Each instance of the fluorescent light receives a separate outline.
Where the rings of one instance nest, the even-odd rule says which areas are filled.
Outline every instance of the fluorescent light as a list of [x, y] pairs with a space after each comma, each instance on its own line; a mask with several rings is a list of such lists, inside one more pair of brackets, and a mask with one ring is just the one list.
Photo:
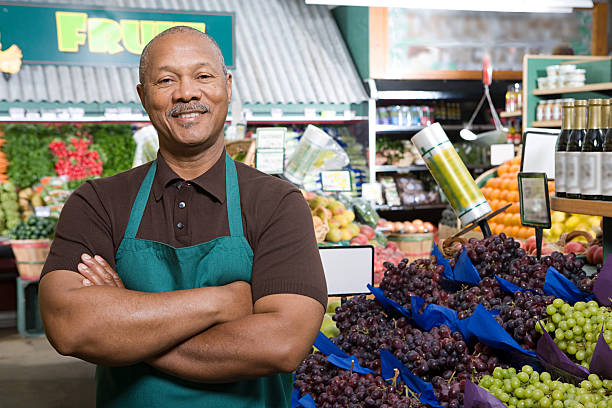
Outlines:
[[306, 4], [317, 4], [339, 6], [387, 7], [417, 9], [450, 10], [473, 11], [510, 12], [557, 13], [571, 13], [574, 8], [592, 8], [593, 4], [592, 0], [540, 0], [536, 2], [532, 0], [515, 0], [511, 2], [488, 0], [430, 0], [426, 2], [411, 0], [305, 0]]

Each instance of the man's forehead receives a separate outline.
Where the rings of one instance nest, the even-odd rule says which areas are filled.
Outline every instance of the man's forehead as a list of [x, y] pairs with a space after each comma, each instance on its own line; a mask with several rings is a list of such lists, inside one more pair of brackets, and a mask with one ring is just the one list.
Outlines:
[[154, 42], [150, 44], [150, 51], [152, 54], [156, 51], [166, 51], [169, 49], [173, 49], [182, 45], [195, 46], [196, 49], [201, 49], [203, 53], [213, 51], [214, 45], [210, 40], [205, 37], [189, 32], [176, 32], [153, 40]]

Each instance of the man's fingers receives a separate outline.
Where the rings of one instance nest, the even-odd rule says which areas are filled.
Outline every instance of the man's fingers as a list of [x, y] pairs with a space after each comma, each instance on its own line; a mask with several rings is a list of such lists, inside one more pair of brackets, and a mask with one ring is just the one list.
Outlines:
[[81, 275], [82, 275], [92, 283], [95, 285], [105, 285], [105, 283], [101, 276], [97, 276], [99, 275], [93, 270], [83, 263], [79, 263], [78, 266], [78, 270]]
[[[81, 257], [86, 268], [80, 268], [79, 271], [83, 270], [88, 271], [97, 276], [98, 280], [95, 281], [96, 284], [100, 284], [113, 286], [117, 286], [115, 280], [110, 272], [105, 268], [93, 259], [91, 256], [85, 254]], [[101, 279], [102, 283], [98, 283]]]
[[94, 255], [94, 260], [100, 264], [105, 269], [107, 273], [109, 273], [114, 281], [117, 285], [118, 286], [123, 288], [124, 287], [123, 283], [120, 278], [116, 271], [108, 264], [104, 258], [98, 255]]

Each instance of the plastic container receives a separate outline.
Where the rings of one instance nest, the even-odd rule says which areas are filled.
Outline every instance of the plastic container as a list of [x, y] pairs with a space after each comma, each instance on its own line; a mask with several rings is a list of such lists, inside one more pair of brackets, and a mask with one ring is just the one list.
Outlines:
[[538, 88], [539, 89], [550, 89], [550, 81], [548, 77], [540, 77], [542, 78], [537, 78]]
[[543, 121], [544, 119], [544, 115], [545, 105], [546, 101], [539, 101], [537, 107], [536, 116], [536, 120], [539, 121]]
[[472, 177], [438, 122], [413, 135], [412, 142], [416, 147], [435, 180], [444, 193], [453, 209], [464, 226], [491, 212], [491, 208], [481, 192], [476, 185]]
[[545, 121], [549, 121], [552, 120], [553, 108], [553, 101], [551, 100], [547, 100], [546, 102], [545, 100], [543, 112], [544, 112], [544, 119]]
[[559, 75], [562, 75], [570, 73], [576, 70], [576, 65], [572, 64], [562, 64], [564, 65], [559, 65], [558, 70]]
[[314, 168], [330, 166], [328, 169], [340, 169], [349, 164], [348, 157], [344, 151], [327, 133], [313, 125], [308, 125], [295, 150], [287, 162], [285, 168], [284, 177], [295, 184], [301, 185], [308, 172]]
[[560, 75], [559, 74], [561, 67], [560, 65], [552, 65], [546, 67], [547, 76], [550, 77], [554, 77], [558, 75]]

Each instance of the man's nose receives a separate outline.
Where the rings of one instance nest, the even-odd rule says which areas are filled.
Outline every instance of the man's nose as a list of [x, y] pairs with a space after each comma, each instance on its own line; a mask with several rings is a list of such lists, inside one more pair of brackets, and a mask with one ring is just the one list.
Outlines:
[[173, 95], [175, 102], [188, 102], [194, 100], [199, 100], [201, 97], [201, 92], [195, 81], [188, 79], [181, 79]]

